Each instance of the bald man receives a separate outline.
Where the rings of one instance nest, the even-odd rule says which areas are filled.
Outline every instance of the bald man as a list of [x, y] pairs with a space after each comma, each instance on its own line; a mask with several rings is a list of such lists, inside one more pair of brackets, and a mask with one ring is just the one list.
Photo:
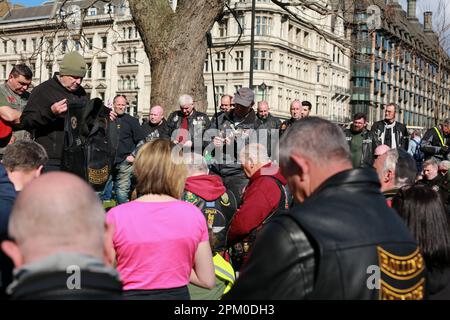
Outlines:
[[146, 137], [146, 141], [150, 141], [154, 139], [159, 138], [170, 139], [169, 130], [167, 122], [164, 118], [164, 110], [162, 106], [156, 105], [150, 109], [149, 120], [147, 123], [142, 124], [142, 128]]
[[[8, 230], [10, 236], [14, 241], [2, 241], [2, 249], [13, 261], [16, 269], [14, 282], [7, 288], [13, 299], [111, 299], [120, 298], [122, 286], [117, 273], [111, 266], [110, 250], [106, 246], [112, 235], [112, 230], [105, 225], [103, 208], [94, 192], [83, 180], [72, 174], [61, 172], [55, 172], [43, 175], [28, 184], [17, 198], [10, 218]], [[73, 196], [76, 189], [76, 197]]]

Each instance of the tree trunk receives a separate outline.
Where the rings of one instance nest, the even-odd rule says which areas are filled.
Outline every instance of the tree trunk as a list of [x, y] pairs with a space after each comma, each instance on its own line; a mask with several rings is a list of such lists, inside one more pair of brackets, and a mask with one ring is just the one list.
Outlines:
[[129, 0], [132, 16], [141, 36], [151, 67], [151, 105], [160, 105], [164, 107], [166, 116], [172, 111], [179, 109], [178, 102], [179, 95], [186, 94], [193, 96], [196, 109], [202, 111], [206, 110], [207, 104], [206, 88], [204, 84], [203, 73], [203, 67], [207, 52], [206, 32], [211, 29], [216, 18], [223, 10], [224, 0], [179, 0], [174, 13], [167, 0]]

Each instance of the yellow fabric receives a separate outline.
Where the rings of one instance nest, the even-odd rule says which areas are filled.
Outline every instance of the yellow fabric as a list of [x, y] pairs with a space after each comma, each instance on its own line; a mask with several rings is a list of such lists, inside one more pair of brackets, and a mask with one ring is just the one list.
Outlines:
[[215, 268], [215, 273], [217, 277], [227, 282], [227, 285], [224, 291], [224, 294], [228, 292], [230, 290], [233, 285], [235, 281], [235, 272], [233, 268], [230, 263], [225, 260], [221, 255], [217, 254], [215, 254], [213, 258], [213, 260]]
[[439, 131], [437, 127], [434, 127], [434, 129], [436, 132], [440, 140], [442, 146], [445, 146], [443, 138]]

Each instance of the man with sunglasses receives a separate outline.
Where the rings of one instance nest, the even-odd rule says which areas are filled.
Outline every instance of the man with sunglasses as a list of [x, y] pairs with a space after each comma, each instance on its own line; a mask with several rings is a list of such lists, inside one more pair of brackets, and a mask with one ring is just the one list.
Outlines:
[[[30, 68], [24, 64], [18, 64], [13, 66], [6, 82], [0, 85], [0, 121], [4, 125], [10, 127], [9, 131], [4, 137], [0, 137], [1, 141], [0, 145], [5, 145], [16, 140], [29, 139], [29, 134], [24, 130], [20, 130], [21, 128], [19, 122], [21, 114], [28, 100], [30, 93], [27, 91], [32, 80], [32, 72]], [[0, 160], [4, 153], [4, 149], [0, 147]]]

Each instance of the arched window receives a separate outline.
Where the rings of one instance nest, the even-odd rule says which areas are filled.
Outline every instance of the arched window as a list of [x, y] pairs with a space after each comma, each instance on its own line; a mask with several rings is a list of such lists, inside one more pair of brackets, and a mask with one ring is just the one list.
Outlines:
[[119, 90], [123, 90], [124, 89], [124, 85], [123, 84], [124, 80], [123, 76], [121, 76], [118, 83], [118, 88]]
[[132, 54], [131, 49], [128, 49], [127, 54], [127, 63], [132, 63]]
[[126, 85], [125, 89], [129, 90], [130, 88], [131, 90], [131, 81], [130, 76], [127, 76], [126, 79]]

